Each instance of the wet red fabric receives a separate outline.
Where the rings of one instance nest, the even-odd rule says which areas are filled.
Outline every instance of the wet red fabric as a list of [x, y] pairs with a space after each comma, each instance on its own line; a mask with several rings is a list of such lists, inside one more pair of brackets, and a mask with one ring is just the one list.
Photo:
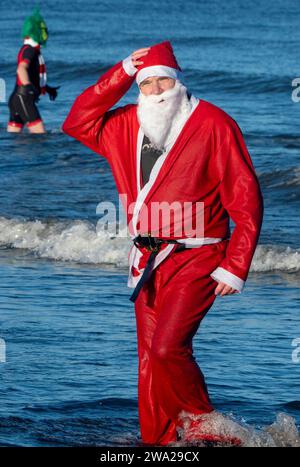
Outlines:
[[192, 340], [197, 331], [202, 320], [213, 304], [216, 297], [214, 293], [218, 283], [209, 275], [223, 260], [228, 244], [228, 239], [215, 244], [206, 245], [172, 254], [158, 267], [142, 290], [135, 304], [136, 325], [138, 348], [138, 404], [140, 428], [142, 441], [147, 444], [164, 445], [177, 439], [177, 426], [181, 426], [178, 416], [182, 410], [195, 414], [209, 413], [214, 409], [210, 400], [203, 374], [193, 354]]

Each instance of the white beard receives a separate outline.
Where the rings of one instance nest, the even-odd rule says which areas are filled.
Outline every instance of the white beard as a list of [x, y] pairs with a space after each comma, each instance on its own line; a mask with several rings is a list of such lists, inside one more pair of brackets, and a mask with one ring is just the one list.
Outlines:
[[144, 133], [150, 140], [154, 147], [160, 149], [166, 149], [170, 144], [174, 142], [191, 113], [192, 105], [187, 95], [187, 89], [180, 81], [176, 80], [174, 87], [165, 91], [159, 95], [154, 95], [144, 96], [141, 91], [138, 97], [137, 115], [141, 127]]

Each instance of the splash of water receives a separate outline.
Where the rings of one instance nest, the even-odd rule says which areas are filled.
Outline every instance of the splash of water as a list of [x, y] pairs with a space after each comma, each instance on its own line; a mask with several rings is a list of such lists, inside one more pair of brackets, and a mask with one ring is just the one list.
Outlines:
[[[10, 219], [0, 216], [0, 245], [9, 248], [23, 248], [32, 251], [36, 256], [40, 257], [66, 261], [74, 261], [79, 263], [106, 264], [126, 268], [128, 254], [131, 244], [128, 234], [113, 238], [104, 231], [97, 231], [96, 226], [89, 222], [81, 220], [60, 221], [56, 220], [47, 221], [43, 220], [23, 220], [14, 218]], [[274, 245], [258, 245], [251, 266], [250, 272], [264, 272], [276, 270], [292, 273], [300, 271], [300, 251], [287, 247], [281, 247]]]
[[204, 446], [208, 446], [207, 437], [218, 440], [209, 444], [218, 447], [223, 447], [237, 445], [236, 440], [240, 441], [239, 447], [300, 447], [300, 435], [295, 423], [295, 419], [286, 413], [281, 412], [277, 414], [275, 422], [260, 429], [255, 428], [242, 421], [237, 421], [233, 416], [215, 411], [208, 414], [201, 415], [197, 415], [182, 411], [179, 416], [181, 426], [177, 427], [180, 440], [171, 444], [174, 446], [184, 446], [189, 445]]

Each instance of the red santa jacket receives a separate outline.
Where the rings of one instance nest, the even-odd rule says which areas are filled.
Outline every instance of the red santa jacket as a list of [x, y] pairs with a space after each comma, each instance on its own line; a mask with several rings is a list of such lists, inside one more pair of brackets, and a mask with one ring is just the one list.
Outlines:
[[[204, 202], [204, 238], [221, 239], [230, 237], [229, 216], [233, 221], [235, 226], [226, 251], [226, 256], [216, 270], [211, 274], [214, 279], [224, 282], [241, 292], [248, 274], [259, 236], [263, 217], [263, 201], [259, 183], [239, 126], [228, 114], [218, 107], [200, 98], [196, 103], [193, 111], [151, 182], [143, 201], [145, 206], [163, 201], [170, 203], [178, 201], [192, 203], [192, 218], [197, 212], [197, 203]], [[98, 154], [106, 158], [110, 165], [119, 194], [126, 194], [128, 205], [136, 201], [141, 192], [140, 165], [141, 142], [143, 134], [137, 118], [137, 104], [130, 104], [110, 110], [128, 90], [134, 81], [134, 77], [124, 65], [124, 61], [120, 61], [99, 78], [98, 82], [86, 89], [75, 101], [62, 127], [65, 133], [75, 138]], [[134, 214], [127, 211], [127, 220], [131, 234], [139, 233], [139, 216], [132, 225]], [[170, 238], [177, 238], [175, 229], [171, 225]], [[155, 236], [161, 236], [159, 230]]]

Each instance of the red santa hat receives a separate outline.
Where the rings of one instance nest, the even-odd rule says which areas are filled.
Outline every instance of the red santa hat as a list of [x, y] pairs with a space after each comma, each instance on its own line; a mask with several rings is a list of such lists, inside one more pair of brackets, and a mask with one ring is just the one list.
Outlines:
[[181, 69], [178, 64], [173, 51], [171, 43], [167, 41], [151, 46], [151, 47], [147, 54], [141, 58], [143, 64], [136, 66], [138, 70], [136, 77], [136, 81], [138, 85], [147, 78], [151, 76], [164, 76], [169, 77], [174, 79], [178, 79], [180, 75]]

